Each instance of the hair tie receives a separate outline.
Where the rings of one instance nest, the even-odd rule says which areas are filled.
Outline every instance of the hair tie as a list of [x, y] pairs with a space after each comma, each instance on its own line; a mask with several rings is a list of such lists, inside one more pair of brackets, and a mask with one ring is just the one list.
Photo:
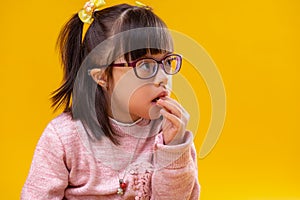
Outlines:
[[145, 4], [138, 1], [135, 1], [136, 6], [150, 10], [152, 10], [152, 8], [150, 6], [146, 5]]
[[80, 19], [83, 23], [91, 24], [93, 20], [93, 12], [97, 11], [101, 7], [105, 5], [106, 4], [104, 0], [89, 0], [89, 1], [85, 3], [84, 7], [78, 13], [78, 15]]

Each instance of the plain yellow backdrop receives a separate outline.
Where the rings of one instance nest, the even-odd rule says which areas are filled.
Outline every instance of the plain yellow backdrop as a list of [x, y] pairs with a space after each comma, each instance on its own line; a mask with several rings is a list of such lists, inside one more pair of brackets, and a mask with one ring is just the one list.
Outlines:
[[[185, 1], [173, 0], [145, 0], [144, 3], [153, 7], [155, 12], [168, 24], [169, 28], [183, 33], [193, 38], [206, 49], [218, 67], [223, 79], [227, 98], [227, 111], [225, 124], [220, 139], [211, 153], [203, 159], [198, 159], [199, 169], [199, 177], [202, 187], [201, 200], [227, 199], [234, 200], [295, 200], [300, 198], [300, 83], [299, 79], [300, 73], [300, 2], [295, 0], [263, 0], [241, 1], [236, 0], [220, 1], [189, 0]], [[53, 113], [50, 108], [49, 93], [59, 86], [62, 76], [58, 55], [55, 49], [55, 42], [61, 27], [71, 15], [80, 9], [85, 2], [80, 0], [66, 1], [59, 0], [45, 1], [30, 0], [32, 1], [6, 1], [1, 3], [0, 62], [0, 96], [0, 162], [0, 199], [19, 199], [21, 189], [29, 170], [34, 149], [40, 135], [48, 122], [59, 113]], [[201, 118], [195, 140], [198, 151], [207, 130], [210, 117], [210, 100], [204, 84], [201, 78], [191, 79], [190, 82], [199, 97], [198, 101], [201, 112]], [[109, 6], [123, 2], [118, 0], [106, 0]], [[184, 73], [193, 77], [192, 71], [182, 69]], [[134, 0], [125, 2], [133, 4]]]

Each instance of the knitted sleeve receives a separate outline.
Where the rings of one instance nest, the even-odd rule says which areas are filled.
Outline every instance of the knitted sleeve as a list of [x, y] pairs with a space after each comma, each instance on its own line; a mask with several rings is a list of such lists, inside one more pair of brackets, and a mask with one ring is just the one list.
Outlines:
[[64, 195], [64, 191], [68, 184], [68, 171], [65, 164], [65, 157], [64, 148], [60, 139], [54, 126], [50, 123], [46, 128], [43, 133], [36, 147], [30, 170], [29, 174], [25, 183], [22, 190], [21, 196], [21, 200], [27, 200], [32, 199], [37, 200], [42, 199], [40, 200], [50, 199], [54, 200], [63, 199]]
[[162, 145], [162, 134], [157, 135], [156, 142], [156, 150], [154, 156], [154, 162], [155, 170], [152, 177], [152, 195], [151, 199], [168, 200], [170, 199], [175, 200], [198, 200], [200, 195], [200, 186], [198, 180], [198, 176], [196, 154], [195, 149], [193, 143], [193, 136], [191, 132], [187, 131], [184, 137], [184, 141], [182, 144], [174, 145]]

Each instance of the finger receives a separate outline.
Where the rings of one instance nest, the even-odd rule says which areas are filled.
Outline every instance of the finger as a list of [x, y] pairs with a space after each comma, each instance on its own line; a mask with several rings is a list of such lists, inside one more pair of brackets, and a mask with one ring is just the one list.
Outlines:
[[166, 97], [162, 99], [167, 100], [172, 102], [172, 103], [182, 110], [185, 111], [185, 110], [181, 104], [179, 102], [172, 98], [168, 96], [166, 96]]
[[182, 110], [176, 105], [170, 101], [168, 100], [159, 99], [157, 102], [157, 106], [158, 105], [162, 107], [167, 111], [172, 114], [176, 115], [179, 118], [183, 117], [182, 116]]
[[168, 100], [174, 104], [181, 112], [181, 114], [180, 118], [184, 120], [183, 121], [187, 122], [188, 121], [190, 116], [189, 115], [189, 114], [181, 104], [177, 101], [176, 100], [169, 97], [165, 97], [164, 100]]
[[176, 116], [170, 113], [164, 109], [161, 109], [160, 112], [163, 116], [164, 118], [168, 120], [176, 127], [178, 128], [176, 129], [179, 129], [181, 125], [181, 120]]
[[167, 126], [163, 128], [163, 131], [165, 144], [173, 144], [171, 143], [177, 144], [181, 143], [182, 140], [184, 127], [184, 123], [177, 118], [176, 116], [169, 113], [163, 109], [162, 108], [161, 112], [164, 117], [165, 120], [169, 122]]

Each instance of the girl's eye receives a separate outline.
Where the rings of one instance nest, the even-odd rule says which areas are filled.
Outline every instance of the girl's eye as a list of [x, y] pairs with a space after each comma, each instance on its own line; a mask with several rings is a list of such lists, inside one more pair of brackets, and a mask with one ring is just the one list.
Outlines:
[[165, 65], [172, 66], [175, 62], [176, 64], [176, 58], [169, 58], [165, 60]]
[[144, 62], [139, 63], [138, 67], [138, 71], [139, 70], [150, 72], [153, 70], [155, 63], [146, 61], [142, 61]]
[[172, 61], [173, 60], [169, 59], [165, 61], [165, 65], [166, 65], [170, 66], [172, 62]]
[[155, 72], [156, 68], [156, 62], [152, 60], [144, 60], [146, 59], [142, 60], [138, 63], [137, 62], [135, 70], [138, 76], [138, 77], [143, 78], [148, 78], [152, 76]]
[[176, 59], [172, 58], [169, 58], [165, 60], [164, 65], [165, 69], [167, 73], [173, 73], [174, 69], [175, 71], [176, 65]]
[[152, 70], [151, 69], [151, 65], [149, 63], [145, 63], [141, 65], [140, 68], [140, 69], [148, 71]]

